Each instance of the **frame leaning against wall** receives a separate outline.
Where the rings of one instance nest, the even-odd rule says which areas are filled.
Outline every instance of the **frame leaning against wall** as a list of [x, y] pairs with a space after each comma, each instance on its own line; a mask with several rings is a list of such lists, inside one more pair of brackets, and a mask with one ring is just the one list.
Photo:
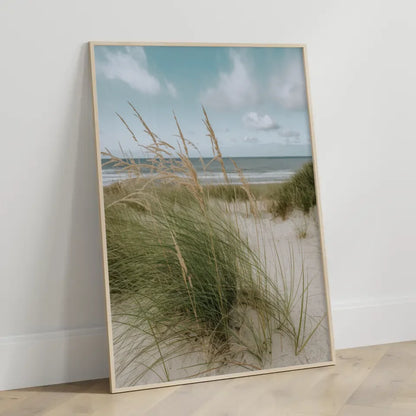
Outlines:
[[[113, 393], [193, 383], [215, 380], [296, 370], [326, 366], [335, 364], [334, 346], [326, 260], [323, 232], [322, 216], [316, 158], [316, 147], [313, 129], [309, 80], [307, 64], [306, 46], [298, 44], [294, 45], [286, 44], [216, 44], [194, 43], [146, 43], [124, 42], [90, 42], [90, 49], [92, 80], [93, 104], [96, 145], [99, 205], [102, 242], [103, 260], [107, 322], [110, 370], [110, 386]], [[321, 249], [322, 271], [323, 284], [325, 295], [326, 318], [329, 348], [329, 359], [321, 362], [311, 363], [305, 363], [275, 368], [268, 368], [214, 375], [196, 377], [160, 382], [152, 382], [145, 384], [140, 384], [123, 386], [117, 385], [116, 380], [114, 341], [114, 334], [110, 288], [110, 281], [107, 246], [104, 196], [102, 150], [100, 146], [99, 109], [98, 103], [96, 62], [95, 47], [198, 47], [205, 48], [210, 47], [221, 48], [298, 48], [302, 51], [309, 129], [312, 152], [313, 173], [316, 195], [316, 201], [317, 219]]]

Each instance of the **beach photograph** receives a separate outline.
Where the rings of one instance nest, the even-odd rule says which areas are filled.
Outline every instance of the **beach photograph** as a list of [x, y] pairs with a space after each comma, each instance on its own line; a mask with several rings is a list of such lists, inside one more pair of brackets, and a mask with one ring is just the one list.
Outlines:
[[330, 364], [334, 361], [323, 250], [316, 169], [314, 160], [304, 48], [299, 46], [218, 46], [116, 45], [94, 44], [91, 49], [104, 252], [111, 376], [113, 391], [121, 391]]

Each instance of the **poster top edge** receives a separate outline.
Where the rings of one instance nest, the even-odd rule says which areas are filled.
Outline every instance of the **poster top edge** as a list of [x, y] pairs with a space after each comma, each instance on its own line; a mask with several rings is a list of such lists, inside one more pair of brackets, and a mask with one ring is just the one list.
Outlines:
[[301, 43], [281, 43], [283, 44], [275, 43], [226, 43], [184, 42], [139, 42], [125, 41], [127, 42], [119, 41], [89, 41], [88, 43], [90, 47], [99, 46], [169, 46], [192, 47], [249, 47], [272, 48], [298, 48], [305, 49], [307, 44]]

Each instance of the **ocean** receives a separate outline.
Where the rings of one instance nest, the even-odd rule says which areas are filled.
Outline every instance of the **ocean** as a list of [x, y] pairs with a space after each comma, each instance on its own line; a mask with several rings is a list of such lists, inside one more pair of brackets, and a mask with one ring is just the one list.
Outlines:
[[[235, 157], [234, 160], [243, 173], [247, 182], [255, 184], [264, 183], [283, 182], [287, 180], [306, 163], [311, 161], [312, 157]], [[225, 182], [219, 161], [214, 162], [204, 171], [201, 162], [198, 158], [190, 158], [197, 172], [200, 183], [207, 184], [220, 184]], [[112, 164], [103, 164], [109, 159], [102, 159], [103, 166], [102, 171], [103, 185], [106, 186], [129, 178], [128, 174]], [[230, 159], [224, 157], [224, 163], [229, 179], [231, 183], [241, 183], [239, 174]], [[142, 169], [143, 176], [152, 176], [151, 171]], [[212, 159], [204, 157], [203, 161], [205, 165]], [[136, 162], [143, 161], [147, 159], [136, 160]]]

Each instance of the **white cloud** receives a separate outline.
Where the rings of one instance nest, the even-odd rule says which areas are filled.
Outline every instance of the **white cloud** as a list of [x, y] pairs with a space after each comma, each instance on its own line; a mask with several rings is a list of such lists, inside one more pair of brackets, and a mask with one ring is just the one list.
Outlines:
[[161, 85], [158, 79], [149, 72], [148, 68], [146, 55], [144, 49], [141, 47], [125, 47], [123, 51], [109, 52], [108, 50], [105, 56], [105, 62], [99, 63], [99, 68], [107, 78], [120, 80], [127, 84], [132, 88], [142, 93], [153, 95], [158, 94], [161, 90]]
[[220, 109], [227, 108], [240, 108], [245, 105], [249, 105], [253, 104], [257, 101], [258, 97], [257, 89], [255, 84], [251, 78], [249, 72], [240, 55], [232, 51], [230, 53], [230, 58], [232, 62], [232, 68], [230, 72], [221, 72], [219, 75], [219, 79], [217, 85], [208, 89], [202, 93], [201, 98], [203, 105], [210, 106]]
[[261, 115], [256, 112], [249, 112], [242, 117], [243, 122], [245, 126], [253, 129], [260, 130], [272, 130], [279, 129], [279, 125], [275, 122], [272, 119], [268, 114]]
[[177, 90], [173, 83], [168, 82], [170, 81], [165, 81], [166, 87], [168, 92], [171, 96], [175, 98], [177, 95]]
[[278, 134], [282, 137], [289, 138], [298, 138], [300, 137], [300, 133], [298, 131], [283, 129], [285, 130], [279, 130]]
[[272, 89], [272, 95], [281, 106], [289, 110], [301, 110], [306, 109], [306, 105], [305, 86], [301, 84], [292, 84], [285, 82], [275, 80]]
[[302, 60], [301, 56], [298, 56], [285, 64], [285, 68], [280, 68], [274, 76], [270, 79], [269, 88], [270, 94], [281, 107], [290, 110], [305, 110], [307, 107], [306, 91], [303, 60]]
[[256, 143], [258, 142], [258, 138], [254, 137], [245, 136], [243, 140], [245, 141], [243, 142], [250, 143]]
[[289, 145], [301, 145], [305, 144], [304, 140], [301, 139], [301, 135], [299, 131], [287, 129], [280, 129], [277, 134], [281, 137], [285, 144]]

